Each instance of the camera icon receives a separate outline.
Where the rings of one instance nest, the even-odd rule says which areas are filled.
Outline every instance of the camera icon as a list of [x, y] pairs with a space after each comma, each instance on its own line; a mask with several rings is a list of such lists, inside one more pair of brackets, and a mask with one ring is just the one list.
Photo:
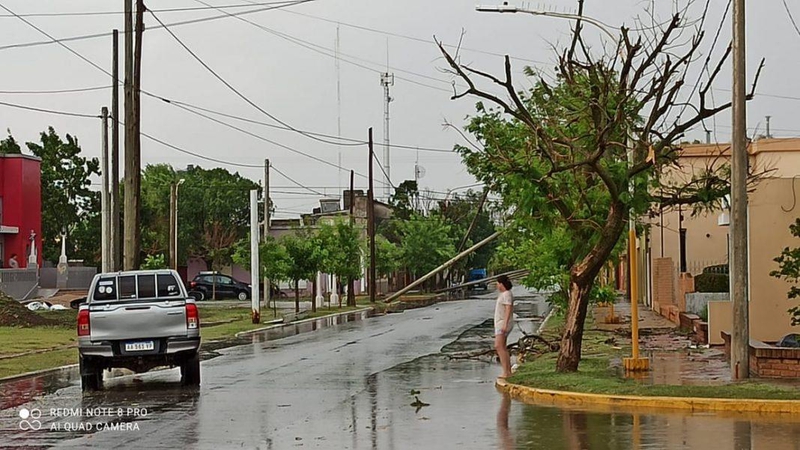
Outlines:
[[41, 421], [37, 420], [41, 418], [41, 411], [38, 409], [33, 409], [29, 410], [26, 408], [24, 408], [19, 411], [19, 415], [21, 419], [19, 425], [20, 429], [24, 431], [33, 430], [35, 431], [41, 429], [42, 426]]

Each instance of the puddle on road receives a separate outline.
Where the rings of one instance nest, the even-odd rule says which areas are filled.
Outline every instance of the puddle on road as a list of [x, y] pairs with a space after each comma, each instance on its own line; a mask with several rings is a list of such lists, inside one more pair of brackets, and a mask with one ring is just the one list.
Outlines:
[[[310, 332], [347, 323], [364, 320], [373, 316], [372, 311], [364, 311], [337, 316], [321, 318], [306, 322], [295, 324], [289, 324], [279, 327], [254, 333], [237, 338], [202, 343], [201, 356], [204, 361], [219, 356], [219, 350], [236, 346], [253, 344], [282, 339], [288, 337]], [[55, 372], [10, 381], [0, 384], [0, 410], [12, 408], [25, 404], [40, 396], [47, 395], [74, 384], [79, 383], [80, 378], [77, 367], [63, 369]], [[145, 389], [152, 388], [158, 389], [159, 384], [158, 380], [140, 383], [131, 378], [131, 383], [123, 383], [123, 386], [129, 386], [137, 392]], [[127, 375], [117, 375], [106, 373], [106, 379]], [[111, 396], [112, 390], [105, 390], [100, 393], [108, 392]], [[171, 387], [175, 388], [175, 383], [171, 383]]]

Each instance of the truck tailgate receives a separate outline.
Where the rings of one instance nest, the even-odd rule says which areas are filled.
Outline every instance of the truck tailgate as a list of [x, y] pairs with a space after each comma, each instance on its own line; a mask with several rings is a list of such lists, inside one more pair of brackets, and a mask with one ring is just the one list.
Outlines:
[[186, 306], [184, 301], [174, 301], [162, 302], [141, 302], [113, 303], [90, 306], [90, 328], [92, 341], [137, 339], [142, 338], [154, 338], [187, 335]]

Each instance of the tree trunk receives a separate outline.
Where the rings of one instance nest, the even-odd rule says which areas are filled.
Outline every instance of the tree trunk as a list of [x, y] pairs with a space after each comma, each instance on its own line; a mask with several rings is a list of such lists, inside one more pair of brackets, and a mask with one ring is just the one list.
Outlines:
[[351, 307], [355, 307], [356, 305], [355, 288], [354, 279], [348, 279], [347, 285], [348, 287], [347, 301], [347, 305]]
[[298, 313], [300, 312], [299, 301], [299, 280], [295, 280], [295, 312]]
[[316, 280], [312, 283], [311, 296], [312, 313], [316, 313], [317, 309], [316, 302], [316, 295], [315, 297], [316, 289]]
[[588, 309], [589, 296], [596, 278], [603, 266], [607, 261], [623, 232], [625, 227], [627, 216], [627, 210], [621, 202], [613, 202], [611, 207], [600, 239], [583, 260], [573, 264], [570, 270], [569, 299], [564, 333], [562, 339], [556, 366], [557, 372], [577, 372], [581, 358], [581, 347], [585, 321]]
[[556, 366], [557, 372], [574, 372], [578, 370], [578, 366], [581, 358], [581, 348], [585, 319], [587, 314], [589, 298], [588, 297], [593, 283], [591, 281], [587, 283], [572, 276], [570, 278], [568, 310], [566, 314], [566, 322]]

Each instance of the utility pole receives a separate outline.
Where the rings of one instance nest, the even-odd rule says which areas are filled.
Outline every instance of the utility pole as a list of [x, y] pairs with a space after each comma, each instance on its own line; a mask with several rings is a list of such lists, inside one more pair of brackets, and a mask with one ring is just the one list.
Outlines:
[[[354, 204], [355, 200], [354, 189], [354, 171], [351, 169], [350, 174], [349, 206], [349, 217], [351, 226], [355, 227]], [[355, 281], [352, 277], [348, 280], [347, 293], [347, 306], [356, 306], [355, 289]]]
[[252, 312], [251, 310], [252, 323], [256, 324], [260, 323], [259, 266], [259, 254], [258, 250], [259, 246], [258, 208], [257, 190], [250, 190], [251, 248], [251, 302]]
[[119, 31], [115, 29], [113, 33], [112, 78], [112, 109], [111, 113], [113, 118], [112, 127], [111, 162], [111, 181], [110, 185], [111, 195], [110, 231], [111, 271], [115, 271], [119, 270], [121, 266], [120, 259], [120, 244], [121, 240], [120, 225], [120, 204], [119, 181], [119, 126], [120, 122], [119, 111]]
[[[270, 189], [269, 170], [270, 164], [269, 159], [265, 159], [264, 178], [264, 217], [263, 238], [263, 242], [267, 242], [269, 238], [270, 220]], [[265, 306], [269, 308], [271, 293], [271, 283], [268, 277], [265, 275], [263, 279], [264, 285], [264, 298]], [[273, 309], [274, 317], [278, 316], [276, 307]]]
[[368, 273], [368, 285], [370, 302], [374, 303], [376, 300], [376, 266], [375, 243], [375, 224], [374, 201], [373, 170], [374, 153], [373, 146], [373, 129], [369, 128], [369, 180], [367, 205], [368, 223], [367, 228], [369, 243], [370, 263]]
[[733, 317], [731, 360], [732, 379], [736, 380], [749, 378], [749, 281], [748, 258], [747, 170], [748, 160], [746, 130], [746, 103], [745, 83], [746, 71], [745, 0], [733, 0], [733, 94], [732, 105], [733, 123], [732, 146], [732, 179], [731, 184], [732, 214], [731, 227], [733, 251], [731, 257]]
[[109, 112], [107, 107], [102, 107], [101, 113], [102, 123], [102, 142], [101, 165], [101, 268], [103, 273], [110, 273], [110, 247], [109, 243], [110, 229], [109, 198], [109, 175], [108, 171], [109, 167], [108, 155], [109, 147], [108, 124]]
[[124, 247], [124, 270], [134, 270], [138, 268], [140, 247], [140, 185], [141, 181], [140, 126], [140, 100], [143, 18], [145, 8], [142, 0], [136, 0], [135, 48], [134, 41], [132, 0], [125, 0], [125, 49], [126, 53], [125, 82], [126, 133], [125, 138], [125, 182]]
[[390, 145], [390, 104], [393, 100], [390, 95], [390, 88], [394, 83], [394, 75], [388, 72], [381, 74], [381, 83], [384, 88], [385, 101], [384, 120], [384, 158], [383, 163], [385, 170], [385, 180], [384, 193], [386, 198], [389, 199], [392, 194], [391, 190]]
[[172, 183], [170, 186], [170, 208], [169, 225], [170, 229], [169, 234], [169, 267], [174, 270], [177, 270], [177, 263], [178, 259], [177, 254], [177, 192], [178, 188], [176, 183]]

